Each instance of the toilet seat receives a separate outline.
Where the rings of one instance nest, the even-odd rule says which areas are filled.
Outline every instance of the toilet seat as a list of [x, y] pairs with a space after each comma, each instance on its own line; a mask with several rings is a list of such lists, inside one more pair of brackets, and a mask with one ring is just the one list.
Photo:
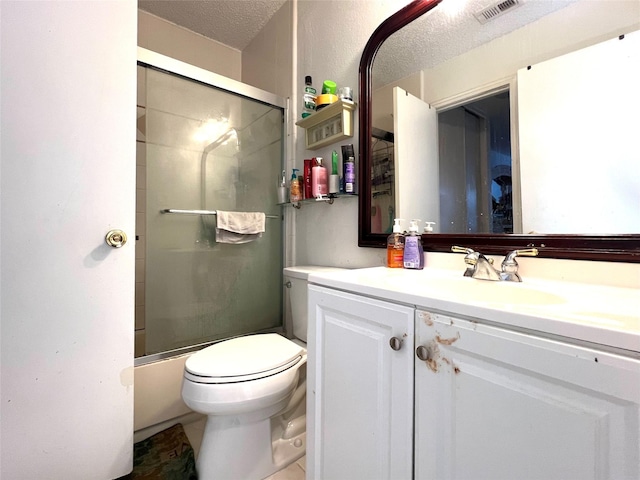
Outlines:
[[198, 383], [217, 384], [244, 382], [263, 378], [277, 374], [297, 365], [305, 359], [305, 352], [302, 347], [276, 333], [244, 336], [224, 341], [207, 347], [192, 355], [186, 360], [184, 375], [185, 379]]

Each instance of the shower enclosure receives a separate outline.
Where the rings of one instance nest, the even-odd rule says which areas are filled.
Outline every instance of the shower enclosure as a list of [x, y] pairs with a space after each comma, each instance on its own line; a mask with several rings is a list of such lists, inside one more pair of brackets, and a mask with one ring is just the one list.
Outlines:
[[[283, 218], [276, 196], [276, 182], [283, 165], [286, 101], [278, 96], [139, 48], [138, 77], [138, 165], [136, 241], [136, 357], [154, 358], [184, 351], [221, 339], [253, 332], [278, 330], [282, 325]], [[266, 230], [260, 239], [244, 244], [216, 243], [216, 210], [266, 213]]]

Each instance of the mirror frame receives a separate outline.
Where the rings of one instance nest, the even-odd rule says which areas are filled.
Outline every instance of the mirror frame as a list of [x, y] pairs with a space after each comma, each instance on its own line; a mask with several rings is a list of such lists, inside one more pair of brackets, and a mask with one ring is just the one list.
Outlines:
[[[423, 234], [422, 238], [425, 251], [450, 252], [452, 244], [468, 247], [486, 254], [505, 254], [509, 251], [526, 247], [538, 247], [541, 257], [586, 260], [609, 261], [640, 263], [640, 234], [581, 235], [569, 234], [535, 235], [519, 234]], [[443, 0], [415, 0], [385, 20], [372, 34], [364, 49], [359, 66], [359, 177], [358, 247], [386, 248], [387, 234], [371, 233], [371, 169], [372, 147], [371, 143], [372, 131], [372, 69], [374, 60], [380, 47], [389, 36], [437, 6]]]

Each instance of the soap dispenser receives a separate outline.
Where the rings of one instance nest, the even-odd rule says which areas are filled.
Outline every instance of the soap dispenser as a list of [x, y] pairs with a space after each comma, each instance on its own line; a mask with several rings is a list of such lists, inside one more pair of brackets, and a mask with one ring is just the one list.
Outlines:
[[288, 198], [287, 197], [288, 192], [286, 184], [286, 177], [285, 170], [282, 170], [281, 179], [280, 179], [278, 188], [277, 192], [278, 198], [278, 204], [282, 204], [287, 203]]
[[430, 234], [434, 232], [433, 225], [435, 225], [436, 222], [425, 222], [424, 233], [426, 234]]
[[409, 230], [409, 234], [405, 239], [405, 244], [403, 260], [403, 266], [407, 269], [416, 269], [420, 270], [424, 268], [424, 255], [421, 237], [418, 233], [418, 224], [419, 220], [411, 220]]
[[404, 264], [403, 264], [405, 244], [405, 238], [400, 223], [401, 219], [394, 219], [393, 233], [388, 236], [387, 241], [387, 267], [392, 268], [403, 268]]
[[293, 203], [298, 202], [302, 200], [302, 189], [300, 181], [296, 173], [300, 170], [294, 168], [292, 172], [290, 183], [290, 202]]

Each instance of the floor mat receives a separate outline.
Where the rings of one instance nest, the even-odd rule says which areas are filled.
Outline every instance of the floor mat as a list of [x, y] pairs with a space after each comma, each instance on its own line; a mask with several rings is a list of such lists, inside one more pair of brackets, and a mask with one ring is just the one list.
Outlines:
[[134, 444], [134, 467], [130, 478], [142, 480], [197, 480], [194, 451], [187, 437], [181, 424], [177, 424], [146, 439]]

